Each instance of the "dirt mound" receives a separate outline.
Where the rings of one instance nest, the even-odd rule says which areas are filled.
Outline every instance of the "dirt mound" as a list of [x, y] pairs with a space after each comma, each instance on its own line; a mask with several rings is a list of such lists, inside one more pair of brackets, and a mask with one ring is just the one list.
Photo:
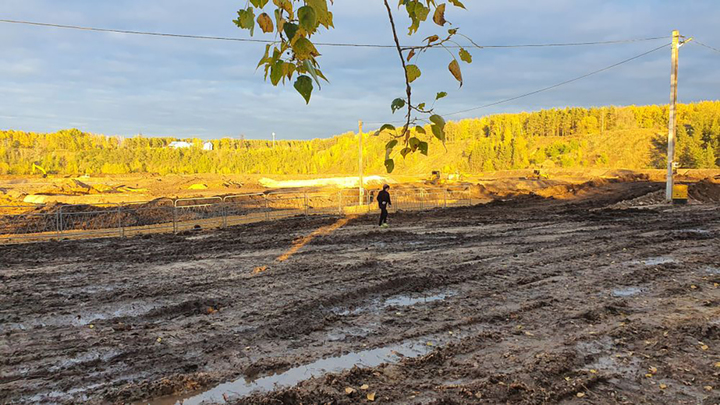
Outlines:
[[714, 181], [708, 178], [690, 186], [688, 192], [690, 198], [702, 203], [720, 203], [720, 182]]

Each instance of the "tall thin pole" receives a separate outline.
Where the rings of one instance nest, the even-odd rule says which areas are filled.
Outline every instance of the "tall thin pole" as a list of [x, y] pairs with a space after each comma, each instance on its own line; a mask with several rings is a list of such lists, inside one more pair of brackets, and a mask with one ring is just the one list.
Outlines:
[[669, 124], [668, 141], [667, 164], [666, 193], [666, 201], [671, 202], [674, 182], [673, 175], [673, 170], [675, 155], [675, 147], [677, 124], [677, 119], [676, 108], [678, 92], [679, 46], [679, 40], [680, 38], [679, 31], [675, 30], [672, 34], [672, 59], [671, 82], [671, 93], [669, 111]]
[[359, 153], [359, 204], [360, 206], [364, 205], [364, 186], [363, 173], [364, 169], [363, 164], [363, 122], [359, 121]]
[[276, 135], [273, 131], [272, 136], [272, 146], [274, 149], [275, 145], [275, 139]]

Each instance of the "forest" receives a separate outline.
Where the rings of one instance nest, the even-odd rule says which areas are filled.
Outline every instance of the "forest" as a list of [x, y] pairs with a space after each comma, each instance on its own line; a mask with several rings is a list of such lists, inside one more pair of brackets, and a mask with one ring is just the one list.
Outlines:
[[[433, 170], [473, 174], [500, 170], [557, 167], [567, 168], [598, 167], [640, 169], [666, 167], [668, 106], [643, 106], [552, 109], [529, 113], [502, 114], [450, 122], [446, 126], [446, 144], [432, 138], [428, 157], [418, 153], [405, 157], [395, 156], [397, 174], [421, 174]], [[213, 150], [202, 150], [205, 140], [164, 137], [127, 137], [98, 135], [71, 129], [52, 133], [33, 133], [14, 130], [0, 131], [0, 174], [15, 175], [37, 174], [40, 167], [48, 173], [61, 175], [146, 173], [169, 174], [215, 173], [220, 174], [280, 174], [297, 175], [330, 174], [353, 174], [357, 171], [358, 135], [351, 132], [329, 138], [304, 141], [277, 141], [274, 146], [270, 141], [228, 137], [212, 141]], [[677, 138], [677, 160], [682, 168], [717, 168], [720, 164], [720, 100], [679, 105], [679, 124]], [[388, 136], [363, 133], [366, 173], [384, 173], [385, 146]], [[192, 143], [190, 148], [172, 149], [169, 143], [180, 140]]]

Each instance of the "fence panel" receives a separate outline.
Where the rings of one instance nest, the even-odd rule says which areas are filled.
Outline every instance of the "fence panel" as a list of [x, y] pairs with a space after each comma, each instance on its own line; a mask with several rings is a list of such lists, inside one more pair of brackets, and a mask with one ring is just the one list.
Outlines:
[[[0, 240], [17, 239], [24, 239], [39, 235], [44, 235], [48, 237], [56, 236], [59, 222], [59, 216], [57, 212], [40, 212], [35, 209], [33, 211], [29, 211], [4, 215], [0, 216]], [[17, 207], [13, 206], [2, 206], [0, 211], [16, 211]]]
[[212, 197], [208, 198], [182, 199], [175, 200], [175, 210], [174, 214], [175, 232], [178, 232], [191, 229], [220, 227], [224, 226], [224, 221], [225, 217], [223, 199], [220, 197]]
[[265, 194], [259, 193], [254, 194], [244, 194], [227, 196], [223, 198], [223, 202], [225, 217], [225, 226], [229, 226], [264, 221], [269, 219], [269, 208]]
[[[373, 194], [367, 193], [361, 197], [355, 189], [333, 192], [245, 194], [218, 197], [170, 200], [165, 198], [143, 203], [84, 205], [69, 205], [22, 207], [0, 207], [1, 212], [11, 212], [11, 214], [0, 215], [0, 241], [27, 239], [46, 239], [55, 237], [112, 236], [128, 236], [147, 233], [178, 232], [199, 227], [204, 229], [229, 226], [301, 216], [325, 215], [361, 214], [378, 211]], [[390, 211], [409, 210], [420, 210], [473, 205], [470, 188], [428, 188], [411, 190], [397, 190], [392, 193], [393, 204]]]
[[171, 232], [176, 231], [176, 219], [174, 203], [172, 199], [161, 199], [148, 202], [127, 204], [121, 207], [121, 220], [120, 224], [121, 228], [120, 232], [125, 236], [164, 232]]

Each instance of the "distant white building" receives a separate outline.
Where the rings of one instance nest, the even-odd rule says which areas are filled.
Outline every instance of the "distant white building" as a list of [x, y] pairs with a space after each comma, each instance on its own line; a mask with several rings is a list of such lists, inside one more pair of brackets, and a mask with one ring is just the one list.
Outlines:
[[212, 142], [205, 142], [203, 145], [203, 150], [208, 151], [212, 151], [214, 148]]
[[193, 144], [183, 141], [174, 141], [169, 144], [170, 149], [171, 148], [176, 149], [190, 148], [192, 145]]

